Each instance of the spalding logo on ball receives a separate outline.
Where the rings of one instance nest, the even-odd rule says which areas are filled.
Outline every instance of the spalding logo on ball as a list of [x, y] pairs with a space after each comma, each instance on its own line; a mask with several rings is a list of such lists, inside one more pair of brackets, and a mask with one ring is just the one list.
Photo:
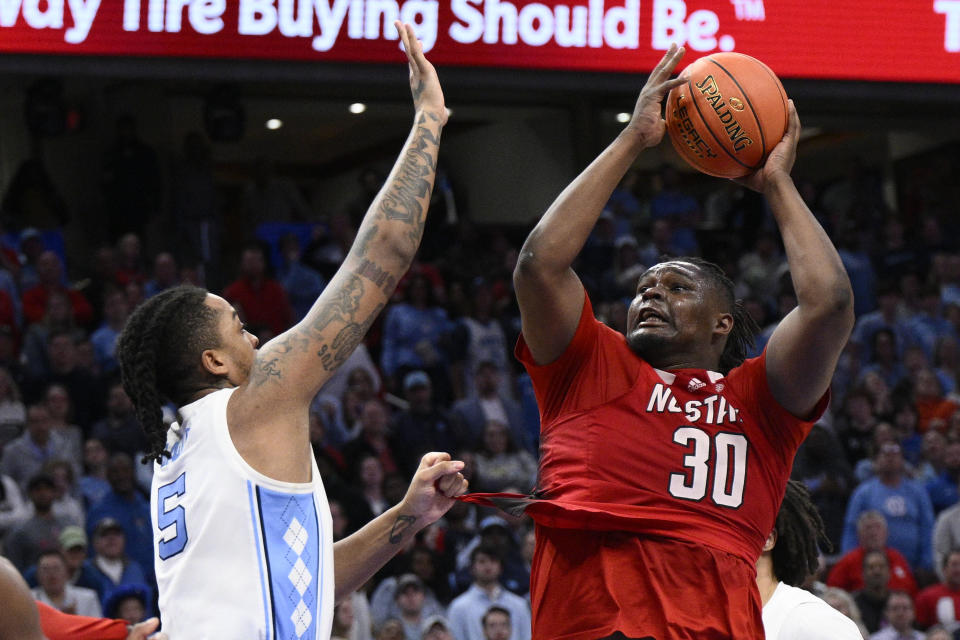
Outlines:
[[699, 59], [690, 65], [679, 75], [688, 81], [670, 91], [666, 107], [666, 124], [672, 143], [680, 155], [695, 168], [709, 175], [727, 178], [743, 177], [759, 169], [769, 153], [783, 137], [788, 124], [788, 104], [785, 92], [778, 78], [765, 64], [750, 56], [738, 53], [729, 52], [715, 54]]

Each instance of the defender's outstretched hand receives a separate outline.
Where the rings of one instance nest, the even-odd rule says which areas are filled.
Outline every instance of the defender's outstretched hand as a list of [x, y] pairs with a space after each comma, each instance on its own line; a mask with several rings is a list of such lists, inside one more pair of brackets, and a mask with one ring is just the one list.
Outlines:
[[780, 142], [772, 149], [763, 166], [752, 174], [735, 181], [757, 192], [764, 192], [767, 186], [773, 182], [776, 177], [789, 177], [796, 158], [796, 153], [801, 131], [801, 125], [797, 111], [792, 100], [788, 100], [788, 128]]
[[413, 514], [421, 527], [432, 523], [439, 519], [455, 502], [454, 498], [466, 492], [469, 483], [460, 472], [465, 464], [460, 461], [452, 461], [449, 453], [431, 452], [423, 456], [403, 501], [402, 514]]
[[394, 24], [400, 35], [409, 63], [409, 74], [411, 91], [415, 107], [418, 111], [422, 110], [437, 115], [442, 126], [447, 123], [447, 115], [442, 90], [436, 70], [424, 55], [422, 42], [417, 39], [413, 27], [397, 20]]
[[628, 127], [634, 130], [641, 138], [645, 146], [649, 147], [656, 146], [662, 138], [665, 131], [665, 123], [661, 115], [663, 99], [673, 88], [679, 86], [685, 82], [685, 78], [669, 78], [685, 53], [685, 49], [673, 43], [658, 64], [651, 73], [639, 96]]

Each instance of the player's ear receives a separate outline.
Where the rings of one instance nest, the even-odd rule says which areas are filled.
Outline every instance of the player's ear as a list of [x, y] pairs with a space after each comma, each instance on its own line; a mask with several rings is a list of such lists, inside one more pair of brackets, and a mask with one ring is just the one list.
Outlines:
[[216, 376], [226, 376], [228, 373], [228, 367], [224, 356], [219, 350], [213, 349], [207, 349], [202, 352], [201, 356], [202, 364], [205, 370]]
[[771, 551], [775, 546], [777, 537], [776, 530], [772, 530], [768, 536], [766, 540], [762, 549], [763, 552]]
[[724, 336], [729, 335], [733, 328], [734, 324], [734, 319], [732, 314], [728, 313], [721, 313], [716, 316], [714, 327], [714, 333], [720, 336]]

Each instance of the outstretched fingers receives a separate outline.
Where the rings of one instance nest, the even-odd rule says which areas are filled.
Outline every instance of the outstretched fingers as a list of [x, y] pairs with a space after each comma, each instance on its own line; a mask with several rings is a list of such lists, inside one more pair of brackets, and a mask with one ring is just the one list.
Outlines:
[[423, 71], [423, 65], [425, 58], [423, 54], [422, 45], [418, 39], [412, 26], [397, 20], [394, 25], [399, 34], [406, 54], [412, 70], [419, 72]]
[[677, 65], [684, 56], [685, 49], [673, 43], [650, 74], [650, 82], [657, 84], [665, 82], [673, 72]]

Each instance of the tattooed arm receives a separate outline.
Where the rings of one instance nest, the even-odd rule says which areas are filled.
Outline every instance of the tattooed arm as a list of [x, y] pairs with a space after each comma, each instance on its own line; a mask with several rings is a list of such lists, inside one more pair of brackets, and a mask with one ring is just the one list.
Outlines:
[[416, 111], [412, 130], [385, 184], [366, 213], [355, 242], [336, 274], [302, 321], [257, 350], [248, 375], [231, 397], [227, 409], [227, 419], [234, 445], [245, 460], [257, 470], [279, 480], [302, 481], [309, 478], [310, 459], [309, 448], [303, 446], [309, 436], [307, 406], [321, 386], [355, 349], [391, 296], [400, 277], [406, 272], [419, 246], [435, 176], [440, 135], [447, 118], [443, 95], [435, 69], [426, 59], [411, 26], [396, 23], [409, 61], [411, 91]]
[[423, 55], [421, 43], [416, 40], [412, 27], [397, 23], [409, 61], [411, 90], [416, 110], [414, 125], [391, 173], [361, 223], [355, 242], [337, 273], [302, 322], [260, 348], [247, 383], [251, 391], [264, 393], [272, 403], [289, 399], [302, 404], [312, 398], [320, 387], [356, 347], [392, 294], [399, 279], [407, 270], [419, 246], [435, 175], [440, 134], [446, 119], [443, 97], [435, 70]]
[[453, 497], [465, 493], [468, 483], [459, 472], [464, 467], [461, 461], [452, 461], [447, 453], [427, 453], [422, 459], [418, 469], [402, 502], [386, 511], [354, 534], [334, 544], [335, 590], [338, 601], [357, 589], [409, 542], [421, 530], [441, 517], [454, 503]]

